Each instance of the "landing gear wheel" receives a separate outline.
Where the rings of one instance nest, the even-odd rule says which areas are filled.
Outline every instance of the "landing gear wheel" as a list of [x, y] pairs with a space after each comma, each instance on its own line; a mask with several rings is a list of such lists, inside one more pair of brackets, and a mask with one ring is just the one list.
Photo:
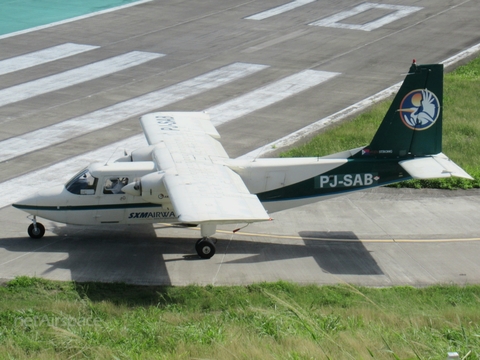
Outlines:
[[207, 238], [202, 238], [197, 241], [195, 247], [197, 253], [201, 258], [205, 259], [209, 259], [214, 255], [216, 250], [215, 246], [211, 240]]
[[39, 239], [43, 237], [45, 233], [45, 228], [43, 225], [43, 224], [36, 222], [38, 223], [33, 224], [33, 223], [29, 225], [28, 230], [27, 230], [30, 237], [34, 239]]

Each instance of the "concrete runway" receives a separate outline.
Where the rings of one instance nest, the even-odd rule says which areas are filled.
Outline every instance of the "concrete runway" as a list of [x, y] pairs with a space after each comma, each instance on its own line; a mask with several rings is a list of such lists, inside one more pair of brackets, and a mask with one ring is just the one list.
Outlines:
[[[4, 230], [0, 240], [0, 279], [25, 274], [60, 279], [115, 281], [155, 284], [227, 284], [284, 279], [301, 282], [326, 283], [346, 282], [379, 286], [398, 284], [465, 283], [478, 282], [480, 273], [476, 259], [479, 245], [478, 192], [416, 193], [381, 190], [354, 195], [275, 214], [275, 222], [247, 227], [249, 234], [219, 234], [218, 255], [206, 262], [192, 257], [194, 240], [199, 234], [184, 229], [156, 227], [99, 229], [74, 227], [46, 222], [47, 236], [38, 242], [26, 238], [27, 221], [22, 213], [7, 205], [36, 188], [63, 181], [92, 160], [104, 160], [129, 144], [141, 142], [138, 115], [159, 110], [210, 111], [216, 118], [224, 147], [232, 157], [243, 155], [341, 110], [402, 80], [413, 58], [420, 63], [440, 62], [480, 42], [479, 10], [476, 1], [425, 1], [420, 4], [395, 1], [365, 9], [348, 1], [313, 2], [287, 9], [281, 1], [209, 1], [194, 4], [186, 1], [156, 1], [12, 37], [1, 37], [0, 71], [8, 62], [26, 66], [1, 75], [0, 144], [3, 160], [0, 164], [0, 223]], [[74, 54], [56, 58], [52, 48], [72, 44]], [[45, 50], [53, 59], [31, 55], [27, 65], [26, 55]]]

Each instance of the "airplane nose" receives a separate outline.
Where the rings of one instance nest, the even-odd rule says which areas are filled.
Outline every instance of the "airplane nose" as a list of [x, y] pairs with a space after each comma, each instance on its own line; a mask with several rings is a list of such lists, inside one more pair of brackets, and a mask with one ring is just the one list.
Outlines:
[[49, 206], [56, 205], [61, 205], [62, 202], [64, 202], [61, 196], [64, 190], [64, 186], [63, 185], [59, 186], [55, 186], [49, 189], [41, 190], [34, 193], [34, 194], [12, 204], [12, 206], [19, 209], [35, 215], [34, 211], [35, 212]]
[[30, 211], [28, 210], [33, 210], [37, 208], [38, 200], [38, 192], [35, 192], [34, 194], [28, 197], [22, 199], [13, 204], [12, 205], [12, 206], [21, 210]]

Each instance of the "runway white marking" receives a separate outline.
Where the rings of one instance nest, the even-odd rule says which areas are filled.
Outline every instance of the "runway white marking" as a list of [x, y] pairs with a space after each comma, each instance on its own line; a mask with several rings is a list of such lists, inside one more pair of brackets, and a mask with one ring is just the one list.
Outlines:
[[244, 95], [205, 110], [210, 116], [213, 124], [217, 126], [229, 121], [270, 105], [315, 86], [332, 78], [340, 73], [311, 70], [306, 70], [272, 83]]
[[142, 134], [115, 143], [87, 153], [69, 159], [48, 167], [29, 173], [1, 183], [0, 190], [0, 208], [1, 208], [17, 201], [32, 193], [32, 189], [49, 188], [56, 185], [60, 185], [65, 183], [83, 167], [95, 161], [105, 161], [110, 158], [114, 160], [119, 157], [123, 156], [123, 149], [127, 148], [132, 150], [148, 145], [143, 134]]
[[[0, 209], [13, 203], [33, 193], [32, 188], [39, 189], [64, 183], [78, 171], [82, 166], [86, 166], [93, 161], [105, 161], [105, 159], [115, 159], [123, 155], [123, 149], [136, 149], [147, 145], [146, 141], [143, 134], [141, 134], [75, 157], [48, 167], [23, 175], [1, 183], [0, 190]], [[380, 101], [397, 92], [402, 83], [398, 83], [333, 115], [319, 121], [320, 124], [330, 117], [334, 121], [340, 121], [346, 116], [362, 111], [373, 103]], [[246, 159], [263, 155], [269, 152], [278, 150], [279, 147], [291, 142], [292, 139], [298, 140], [299, 130], [296, 133], [289, 135], [246, 154], [240, 157]], [[480, 43], [445, 60], [441, 63], [451, 65], [468, 57], [480, 50]], [[273, 146], [278, 144], [273, 150]], [[303, 129], [308, 129], [308, 126]]]
[[0, 90], [0, 106], [2, 106], [61, 89], [91, 80], [123, 70], [131, 67], [139, 65], [151, 60], [164, 56], [163, 54], [134, 51], [128, 53], [87, 65], [61, 73], [42, 78], [37, 80], [21, 84]]
[[239, 157], [239, 158], [244, 159], [258, 158], [272, 152], [277, 151], [282, 148], [292, 145], [306, 136], [316, 132], [326, 127], [342, 120], [347, 117], [365, 110], [366, 108], [384, 100], [393, 95], [398, 91], [402, 83], [397, 83], [381, 92], [371, 96], [336, 113], [325, 118], [319, 120], [284, 137], [276, 140]]
[[63, 44], [44, 49], [26, 54], [7, 59], [0, 61], [0, 75], [2, 75], [46, 63], [75, 55], [88, 51], [99, 48], [99, 46], [95, 46], [70, 43]]
[[296, 0], [291, 2], [275, 8], [247, 17], [244, 19], [253, 20], [261, 20], [287, 12], [294, 9], [305, 5], [317, 1], [315, 0]]
[[[366, 2], [351, 9], [333, 15], [323, 19], [309, 24], [315, 26], [329, 27], [356, 30], [370, 31], [378, 28], [423, 9], [423, 7], [382, 4], [370, 3]], [[393, 12], [376, 20], [363, 24], [355, 24], [341, 23], [340, 21], [367, 11], [371, 10], [376, 9], [392, 10]]]
[[[36, 189], [65, 183], [69, 178], [79, 171], [81, 167], [95, 161], [105, 161], [109, 159], [114, 160], [123, 155], [123, 149], [133, 150], [147, 145], [144, 135], [141, 134], [101, 148], [86, 154], [77, 156], [49, 167], [32, 172], [4, 182], [0, 185], [0, 208], [15, 202], [32, 193], [32, 183]], [[228, 112], [228, 116], [221, 119], [222, 123], [229, 121], [265, 106], [267, 106], [264, 102], [271, 104], [334, 77], [339, 73], [307, 70], [287, 77], [264, 87], [228, 102], [223, 111]], [[234, 74], [222, 76], [223, 72], [217, 71], [214, 76], [208, 72], [201, 82], [197, 78], [184, 82], [190, 85], [176, 88], [175, 92], [180, 93], [189, 88], [194, 83], [198, 83], [197, 87], [211, 86], [214, 77], [220, 82], [226, 77], [232, 78]], [[38, 133], [25, 141], [24, 146], [35, 141], [39, 147], [43, 141], [36, 140], [38, 135], [43, 139], [57, 138], [57, 134], [53, 135], [51, 128], [43, 134]], [[229, 66], [243, 67], [248, 71], [260, 70], [266, 67], [265, 65], [241, 64], [237, 63]], [[81, 130], [80, 125], [84, 126], [91, 114], [79, 122], [72, 134], [77, 134]], [[236, 107], [247, 99], [249, 105], [237, 112]], [[154, 96], [148, 94], [152, 102], [163, 98], [158, 93]], [[127, 111], [130, 106], [127, 101], [118, 112]], [[19, 144], [6, 146], [2, 141], [1, 147], [9, 151], [11, 146], [20, 146]], [[146, 112], [143, 105], [137, 105], [142, 114]], [[167, 89], [162, 90], [165, 96], [171, 91]], [[274, 94], [273, 89], [286, 94]], [[252, 100], [257, 96], [257, 104]], [[222, 103], [216, 109], [222, 108]], [[158, 101], [154, 106], [158, 107]], [[100, 121], [96, 119], [94, 123]], [[107, 118], [111, 118], [103, 114]]]
[[[290, 146], [306, 136], [318, 131], [327, 126], [343, 120], [347, 117], [357, 114], [371, 106], [392, 96], [397, 93], [403, 81], [393, 85], [390, 87], [379, 92], [336, 113], [320, 120], [297, 131], [254, 150], [239, 157], [239, 159], [251, 159], [266, 155], [285, 147]], [[480, 51], [480, 43], [440, 62], [446, 67], [451, 66], [467, 58]]]
[[125, 120], [131, 117], [140, 115], [203, 92], [253, 74], [268, 67], [267, 65], [240, 63], [234, 63], [188, 80], [148, 94], [102, 109], [28, 133], [1, 141], [0, 146], [3, 150], [0, 154], [0, 161], [5, 161], [24, 154], [62, 142]]

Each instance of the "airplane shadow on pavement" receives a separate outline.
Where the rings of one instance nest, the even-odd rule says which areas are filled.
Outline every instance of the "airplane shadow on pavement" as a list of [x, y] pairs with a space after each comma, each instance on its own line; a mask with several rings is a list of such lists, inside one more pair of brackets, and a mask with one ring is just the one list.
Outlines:
[[315, 248], [315, 253], [320, 253], [323, 255], [315, 258], [321, 268], [330, 273], [335, 274], [368, 275], [383, 275], [383, 272], [364, 245], [353, 232], [305, 232], [298, 233], [304, 240], [307, 247]]
[[[143, 285], [172, 285], [166, 263], [179, 262], [186, 262], [173, 265], [179, 267], [192, 267], [192, 272], [214, 266], [214, 262], [220, 262], [224, 254], [223, 265], [228, 266], [221, 271], [229, 271], [228, 264], [260, 264], [274, 261], [307, 258], [313, 258], [317, 263], [320, 271], [341, 275], [383, 275], [382, 270], [360, 240], [351, 232], [300, 232], [301, 240], [286, 241], [272, 237], [267, 239], [259, 238], [251, 238], [237, 234], [232, 241], [220, 238], [217, 243], [217, 254], [210, 260], [200, 259], [195, 253], [194, 246], [198, 233], [194, 231], [185, 233], [181, 236], [175, 235], [176, 227], [156, 227], [151, 225], [133, 226], [84, 227], [67, 225], [48, 229], [57, 236], [46, 236], [39, 241], [28, 238], [14, 238], [0, 239], [0, 252], [8, 255], [4, 261], [0, 261], [0, 278], [8, 278], [18, 275], [31, 275], [56, 279], [69, 275], [72, 280], [80, 282], [94, 281], [105, 282], [119, 282]], [[6, 252], [23, 253], [12, 255]], [[242, 271], [248, 271], [248, 268], [242, 267]]]
[[230, 246], [230, 252], [239, 252], [252, 253], [257, 254], [236, 260], [225, 262], [228, 264], [255, 263], [253, 262], [273, 261], [292, 258], [313, 257], [322, 270], [331, 274], [340, 275], [383, 275], [384, 273], [370, 253], [363, 244], [353, 232], [328, 232], [304, 231], [299, 233], [303, 241], [298, 244], [285, 244], [261, 242], [248, 242], [236, 240]]

